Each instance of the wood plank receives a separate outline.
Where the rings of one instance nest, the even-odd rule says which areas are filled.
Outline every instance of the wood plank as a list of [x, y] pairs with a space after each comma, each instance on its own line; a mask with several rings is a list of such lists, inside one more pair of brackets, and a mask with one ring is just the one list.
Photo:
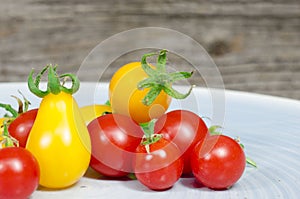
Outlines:
[[[96, 45], [113, 35], [134, 28], [152, 26], [174, 29], [191, 37], [201, 44], [210, 54], [221, 72], [226, 88], [231, 89], [255, 92], [300, 99], [299, 85], [300, 69], [300, 2], [296, 0], [254, 0], [250, 1], [242, 0], [216, 0], [208, 1], [200, 0], [180, 1], [176, 0], [160, 1], [156, 0], [150, 1], [127, 0], [126, 2], [119, 0], [104, 1], [88, 0], [67, 0], [63, 1], [51, 0], [26, 0], [20, 1], [0, 0], [0, 81], [25, 81], [29, 70], [33, 68], [39, 69], [48, 63], [58, 63], [62, 72], [76, 72], [84, 59]], [[108, 80], [120, 64], [129, 61], [120, 59], [105, 74], [104, 80]], [[96, 59], [93, 68], [82, 76], [82, 81], [89, 80], [99, 66]], [[190, 81], [203, 84], [203, 80], [199, 75]], [[183, 47], [182, 52], [197, 56], [194, 52]], [[159, 35], [149, 35], [145, 38], [150, 40], [159, 37]], [[182, 60], [175, 59], [174, 63], [181, 66]], [[106, 53], [112, 53], [116, 47], [110, 47]], [[133, 45], [124, 41], [124, 45]], [[174, 47], [179, 42], [174, 41]]]

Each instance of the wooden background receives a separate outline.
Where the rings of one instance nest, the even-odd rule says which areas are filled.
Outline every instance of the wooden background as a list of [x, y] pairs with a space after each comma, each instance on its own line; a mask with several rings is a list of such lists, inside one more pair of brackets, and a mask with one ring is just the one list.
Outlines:
[[[84, 59], [95, 46], [104, 40], [117, 33], [135, 28], [150, 26], [168, 28], [184, 33], [199, 42], [210, 54], [221, 72], [226, 89], [240, 90], [292, 98], [300, 100], [300, 0], [294, 0], [192, 0], [188, 1], [170, 0], [163, 1], [159, 0], [146, 1], [132, 0], [108, 0], [104, 1], [90, 0], [24, 0], [20, 1], [0, 0], [0, 82], [13, 81], [25, 81], [31, 68], [38, 69], [49, 63], [56, 63], [61, 66], [60, 70], [67, 72], [76, 72]], [[110, 77], [116, 67], [106, 72], [106, 80]], [[82, 81], [90, 80], [88, 70], [83, 77]], [[118, 46], [107, 49], [108, 54]], [[124, 45], [132, 45], [125, 42]]]

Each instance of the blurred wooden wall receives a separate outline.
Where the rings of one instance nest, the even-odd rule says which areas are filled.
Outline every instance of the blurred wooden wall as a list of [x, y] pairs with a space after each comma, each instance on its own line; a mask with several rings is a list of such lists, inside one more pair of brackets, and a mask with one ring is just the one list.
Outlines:
[[[169, 28], [183, 33], [195, 39], [209, 52], [221, 72], [226, 88], [287, 97], [296, 99], [300, 99], [300, 0], [212, 0], [208, 1], [200, 0], [181, 1], [175, 0], [162, 1], [158, 0], [147, 1], [131, 0], [107, 0], [103, 1], [93, 0], [24, 0], [20, 1], [0, 0], [0, 81], [25, 81], [30, 68], [41, 68], [48, 63], [56, 63], [62, 66], [61, 70], [68, 72], [75, 72], [89, 52], [102, 41], [117, 33], [134, 28], [151, 26]], [[88, 74], [82, 80], [89, 81]]]

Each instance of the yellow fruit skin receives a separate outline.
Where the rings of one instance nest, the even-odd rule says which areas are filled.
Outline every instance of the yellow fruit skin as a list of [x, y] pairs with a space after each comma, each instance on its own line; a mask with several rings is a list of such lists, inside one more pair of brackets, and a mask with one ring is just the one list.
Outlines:
[[148, 122], [152, 119], [157, 118], [164, 114], [168, 108], [172, 98], [163, 91], [160, 93], [151, 105], [147, 106], [142, 103], [142, 100], [150, 89], [147, 88], [140, 91], [137, 87], [138, 82], [147, 78], [148, 76], [144, 71], [141, 66], [141, 62], [131, 62], [121, 67], [113, 76], [110, 82], [109, 87], [109, 93], [110, 101], [113, 113], [117, 113], [129, 116], [138, 123], [143, 123]]
[[98, 117], [106, 113], [111, 113], [112, 111], [111, 107], [107, 105], [97, 104], [93, 104], [95, 105], [90, 105], [84, 106], [80, 108], [81, 113], [86, 124], [88, 124], [93, 120]]
[[29, 135], [26, 147], [37, 159], [40, 167], [40, 185], [49, 188], [65, 188], [77, 182], [84, 174], [88, 168], [91, 155], [91, 143], [88, 131], [78, 106], [72, 95], [61, 92], [59, 94], [55, 95], [51, 93], [44, 97], [40, 105], [36, 119]]

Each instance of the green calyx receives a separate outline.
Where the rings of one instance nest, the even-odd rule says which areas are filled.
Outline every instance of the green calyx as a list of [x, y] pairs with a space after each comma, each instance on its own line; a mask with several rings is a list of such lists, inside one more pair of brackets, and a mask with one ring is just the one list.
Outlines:
[[[80, 83], [79, 79], [74, 75], [72, 74], [63, 74], [59, 76], [58, 75], [56, 71], [58, 65], [52, 66], [52, 64], [50, 64], [43, 68], [41, 72], [36, 75], [35, 80], [33, 77], [34, 70], [31, 71], [28, 77], [28, 86], [30, 91], [37, 96], [42, 98], [50, 93], [54, 94], [58, 94], [62, 91], [71, 95], [75, 93], [79, 89]], [[47, 70], [48, 72], [48, 78], [47, 89], [44, 91], [39, 88], [39, 85], [42, 77]], [[67, 79], [71, 79], [72, 83], [71, 88], [68, 88], [64, 85]], [[61, 83], [60, 79], [63, 79], [63, 82]]]
[[4, 122], [3, 131], [1, 135], [0, 136], [0, 148], [12, 147], [16, 146], [17, 147], [19, 146], [19, 142], [9, 134], [7, 124], [8, 123]]
[[3, 116], [6, 118], [15, 118], [19, 115], [17, 110], [16, 110], [9, 104], [4, 104], [0, 103], [0, 107], [3, 108], [11, 114], [12, 115], [6, 114]]
[[210, 135], [221, 135], [222, 133], [218, 130], [223, 127], [218, 125], [214, 125], [210, 127], [209, 127], [208, 131]]
[[21, 95], [23, 98], [23, 102], [20, 98], [13, 95], [10, 96], [14, 98], [17, 100], [18, 104], [18, 110], [14, 109], [10, 104], [6, 104], [0, 103], [0, 107], [5, 109], [8, 113], [7, 113], [3, 116], [6, 118], [8, 118], [8, 123], [16, 118], [21, 114], [28, 111], [29, 105], [31, 104], [20, 91], [18, 91]]
[[167, 50], [161, 50], [158, 56], [156, 67], [152, 67], [147, 63], [146, 58], [153, 56], [158, 54], [156, 53], [150, 53], [143, 55], [141, 61], [142, 67], [145, 72], [149, 77], [139, 82], [137, 86], [140, 90], [147, 88], [150, 88], [149, 92], [145, 96], [142, 101], [144, 105], [151, 105], [158, 95], [163, 91], [170, 96], [176, 99], [183, 99], [187, 97], [191, 93], [193, 86], [191, 86], [187, 93], [183, 94], [179, 92], [172, 88], [172, 84], [176, 81], [186, 79], [192, 76], [193, 72], [179, 72], [167, 73], [166, 68]]
[[144, 138], [141, 144], [145, 146], [147, 153], [150, 153], [150, 149], [149, 146], [154, 143], [158, 141], [162, 138], [162, 135], [160, 134], [154, 134], [154, 128], [156, 120], [151, 120], [150, 122], [146, 123], [141, 123], [140, 125], [144, 132]]

